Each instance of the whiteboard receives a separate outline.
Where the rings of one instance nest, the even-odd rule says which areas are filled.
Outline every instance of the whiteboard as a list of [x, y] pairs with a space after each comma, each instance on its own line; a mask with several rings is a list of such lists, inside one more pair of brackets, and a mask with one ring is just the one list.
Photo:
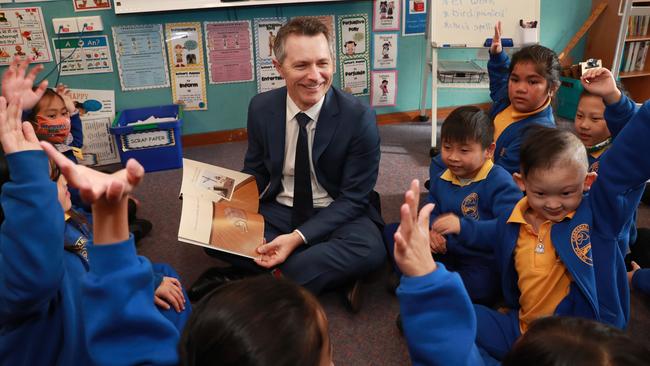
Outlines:
[[[429, 37], [433, 47], [442, 47], [447, 44], [453, 47], [482, 47], [487, 38], [492, 38], [494, 34], [494, 25], [498, 19], [502, 22], [502, 38], [512, 38], [515, 47], [523, 45], [523, 31], [519, 25], [519, 20], [530, 21], [540, 20], [540, 0], [430, 0], [432, 18], [430, 24]], [[539, 42], [540, 22], [535, 29], [527, 29], [526, 39], [532, 36], [534, 42]]]

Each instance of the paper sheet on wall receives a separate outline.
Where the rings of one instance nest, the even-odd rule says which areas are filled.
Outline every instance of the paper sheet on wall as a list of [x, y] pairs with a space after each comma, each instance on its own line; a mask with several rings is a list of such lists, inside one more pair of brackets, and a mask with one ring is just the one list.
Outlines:
[[283, 17], [281, 18], [254, 18], [254, 31], [256, 55], [257, 75], [257, 84], [259, 93], [285, 86], [285, 82], [273, 65], [272, 61], [275, 56], [273, 49], [278, 29], [286, 23], [287, 19]]
[[86, 11], [91, 11], [104, 10], [111, 9], [111, 4], [110, 0], [73, 0], [73, 3], [75, 12]]
[[71, 89], [71, 98], [83, 106], [79, 109], [82, 122], [84, 138], [84, 145], [82, 148], [84, 159], [79, 161], [81, 164], [89, 166], [97, 166], [121, 162], [119, 156], [113, 135], [110, 134], [110, 127], [115, 116], [115, 98], [113, 90]]
[[121, 87], [123, 91], [170, 87], [170, 82], [167, 67], [167, 61], [163, 41], [162, 24], [147, 24], [145, 25], [128, 25], [112, 27], [114, 45]]
[[348, 93], [355, 95], [368, 95], [369, 90], [368, 83], [368, 60], [364, 58], [360, 58], [356, 59], [342, 59], [341, 84], [341, 88]]
[[403, 0], [402, 36], [421, 35], [425, 34], [427, 19], [427, 1], [423, 0]]
[[207, 110], [207, 94], [205, 80], [204, 61], [201, 24], [198, 22], [191, 23], [169, 23], [165, 25], [165, 30], [167, 49], [169, 57], [170, 71], [172, 78], [172, 97], [173, 103], [182, 105], [185, 110]]
[[399, 30], [400, 12], [400, 0], [373, 0], [373, 31], [395, 31]]
[[113, 72], [113, 67], [110, 49], [108, 42], [108, 36], [86, 36], [79, 38], [63, 38], [53, 39], [54, 52], [57, 63], [63, 61], [60, 66], [61, 70], [61, 75], [73, 75], [103, 73]]
[[208, 59], [209, 81], [212, 84], [230, 83], [251, 81], [254, 79], [253, 58], [253, 47], [251, 27], [251, 23], [248, 19], [243, 21], [221, 22], [205, 22], [205, 39]]
[[398, 33], [378, 33], [373, 35], [373, 69], [393, 69], [397, 68], [398, 42]]
[[0, 65], [8, 65], [15, 56], [19, 56], [22, 59], [28, 58], [37, 63], [52, 62], [52, 54], [49, 47], [49, 38], [46, 30], [44, 24], [42, 12], [40, 7], [29, 7], [27, 8], [4, 8], [0, 9]]
[[339, 46], [341, 54], [345, 57], [367, 57], [369, 51], [368, 24], [367, 14], [356, 14], [352, 15], [339, 16]]
[[397, 88], [397, 70], [391, 70], [389, 71], [373, 71], [371, 77], [371, 105], [374, 107], [396, 106]]

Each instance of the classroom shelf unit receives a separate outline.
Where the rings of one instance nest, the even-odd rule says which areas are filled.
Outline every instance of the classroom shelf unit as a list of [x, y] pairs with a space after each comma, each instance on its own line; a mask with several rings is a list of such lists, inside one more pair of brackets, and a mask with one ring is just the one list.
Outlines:
[[[628, 35], [630, 16], [650, 16], [650, 1], [628, 0], [608, 0], [608, 6], [601, 17], [594, 25], [589, 32], [585, 54], [585, 58], [601, 58], [604, 66], [610, 68], [615, 77], [619, 78], [634, 100], [640, 102], [650, 99], [650, 57], [646, 57], [645, 61], [641, 70], [624, 72], [625, 65], [623, 58], [625, 51], [632, 42], [644, 42], [650, 40], [650, 34], [644, 35]], [[592, 9], [597, 6], [602, 0], [593, 0]]]
[[176, 0], [114, 0], [115, 14], [138, 13], [200, 9], [221, 8], [230, 7], [257, 6], [266, 5], [278, 6], [290, 4], [304, 4], [324, 2], [343, 1], [345, 0], [308, 0], [304, 1], [286, 0], [187, 0], [182, 1]]

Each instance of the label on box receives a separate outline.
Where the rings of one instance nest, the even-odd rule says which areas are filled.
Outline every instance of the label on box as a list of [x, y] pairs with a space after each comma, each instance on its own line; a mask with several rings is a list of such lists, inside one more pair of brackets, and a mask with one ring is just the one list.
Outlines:
[[173, 131], [173, 130], [161, 130], [142, 132], [133, 133], [121, 136], [123, 149], [125, 151], [164, 146], [171, 146], [175, 145], [175, 141]]

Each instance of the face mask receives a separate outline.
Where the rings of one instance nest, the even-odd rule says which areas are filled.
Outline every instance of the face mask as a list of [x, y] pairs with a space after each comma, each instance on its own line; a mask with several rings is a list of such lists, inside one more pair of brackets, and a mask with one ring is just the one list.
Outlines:
[[37, 116], [37, 127], [35, 132], [38, 138], [56, 144], [64, 143], [67, 137], [70, 133], [71, 123], [69, 118], [62, 117], [51, 119], [41, 116]]

